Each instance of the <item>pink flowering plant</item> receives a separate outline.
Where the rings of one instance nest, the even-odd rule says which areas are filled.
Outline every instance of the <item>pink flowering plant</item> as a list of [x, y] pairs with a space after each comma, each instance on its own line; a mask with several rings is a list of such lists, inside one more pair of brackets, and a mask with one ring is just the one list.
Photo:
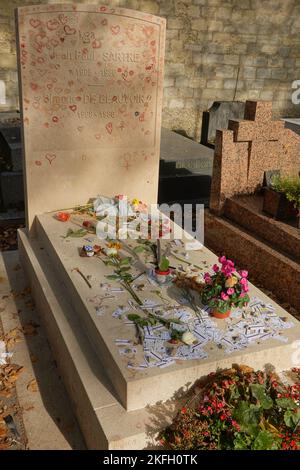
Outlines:
[[204, 276], [205, 285], [201, 294], [201, 299], [203, 303], [213, 309], [217, 310], [221, 313], [225, 313], [233, 307], [243, 307], [250, 301], [248, 293], [249, 289], [248, 282], [248, 273], [245, 269], [238, 272], [236, 272], [234, 262], [222, 255], [219, 259], [220, 265], [214, 264], [212, 268], [213, 274], [206, 272]]

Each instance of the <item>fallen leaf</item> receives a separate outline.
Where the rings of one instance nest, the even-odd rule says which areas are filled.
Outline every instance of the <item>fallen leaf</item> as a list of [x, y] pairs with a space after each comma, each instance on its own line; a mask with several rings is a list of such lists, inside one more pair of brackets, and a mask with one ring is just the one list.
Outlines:
[[31, 352], [30, 356], [31, 362], [34, 363], [38, 362], [38, 358], [33, 354]]
[[36, 379], [32, 379], [27, 385], [27, 390], [31, 391], [32, 392], [36, 392], [38, 391], [38, 387]]
[[23, 332], [24, 334], [29, 336], [30, 335], [36, 335], [38, 334], [37, 327], [39, 327], [39, 325], [34, 323], [29, 323], [24, 326], [23, 327]]

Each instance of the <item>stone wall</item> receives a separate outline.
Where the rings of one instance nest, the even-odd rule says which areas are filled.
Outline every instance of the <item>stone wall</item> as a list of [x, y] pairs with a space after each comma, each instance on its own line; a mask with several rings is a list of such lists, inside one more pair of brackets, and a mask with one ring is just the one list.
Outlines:
[[[299, 116], [300, 106], [291, 103], [292, 82], [300, 78], [300, 0], [108, 0], [86, 0], [85, 3], [109, 4], [122, 6], [167, 17], [167, 34], [163, 125], [173, 129], [183, 129], [192, 137], [199, 138], [202, 112], [211, 106], [214, 100], [272, 100], [274, 113], [278, 116]], [[0, 0], [0, 84], [0, 94], [5, 82], [6, 105], [0, 95], [0, 111], [13, 109], [18, 106], [18, 100], [13, 9], [18, 6], [37, 3], [68, 3], [68, 0], [38, 0]], [[71, 3], [82, 3], [75, 0]]]

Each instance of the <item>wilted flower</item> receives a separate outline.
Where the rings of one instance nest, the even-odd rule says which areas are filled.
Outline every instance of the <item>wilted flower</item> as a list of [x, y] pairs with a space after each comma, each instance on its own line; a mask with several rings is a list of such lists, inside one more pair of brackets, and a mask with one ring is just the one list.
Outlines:
[[228, 278], [227, 279], [225, 283], [225, 287], [229, 288], [233, 287], [237, 284], [238, 280], [236, 276], [232, 276]]
[[181, 338], [182, 342], [183, 342], [188, 345], [192, 345], [195, 341], [197, 341], [196, 337], [189, 331], [185, 331], [187, 332], [184, 332]]
[[69, 220], [71, 216], [71, 214], [66, 212], [59, 212], [56, 214], [56, 218], [60, 221], [65, 222]]

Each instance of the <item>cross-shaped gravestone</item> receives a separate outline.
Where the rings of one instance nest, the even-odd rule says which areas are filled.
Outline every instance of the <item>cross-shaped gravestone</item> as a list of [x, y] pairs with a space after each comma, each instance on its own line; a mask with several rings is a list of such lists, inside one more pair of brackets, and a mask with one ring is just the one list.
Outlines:
[[281, 133], [284, 128], [284, 121], [272, 121], [272, 102], [255, 102], [247, 101], [245, 109], [245, 120], [230, 120], [227, 128], [233, 131], [233, 142], [248, 142], [247, 180], [250, 187], [256, 178], [256, 174], [259, 170], [263, 172], [268, 168], [265, 168], [266, 162], [264, 156], [269, 153], [271, 158], [277, 158], [276, 152], [272, 155], [272, 142], [278, 141]]

